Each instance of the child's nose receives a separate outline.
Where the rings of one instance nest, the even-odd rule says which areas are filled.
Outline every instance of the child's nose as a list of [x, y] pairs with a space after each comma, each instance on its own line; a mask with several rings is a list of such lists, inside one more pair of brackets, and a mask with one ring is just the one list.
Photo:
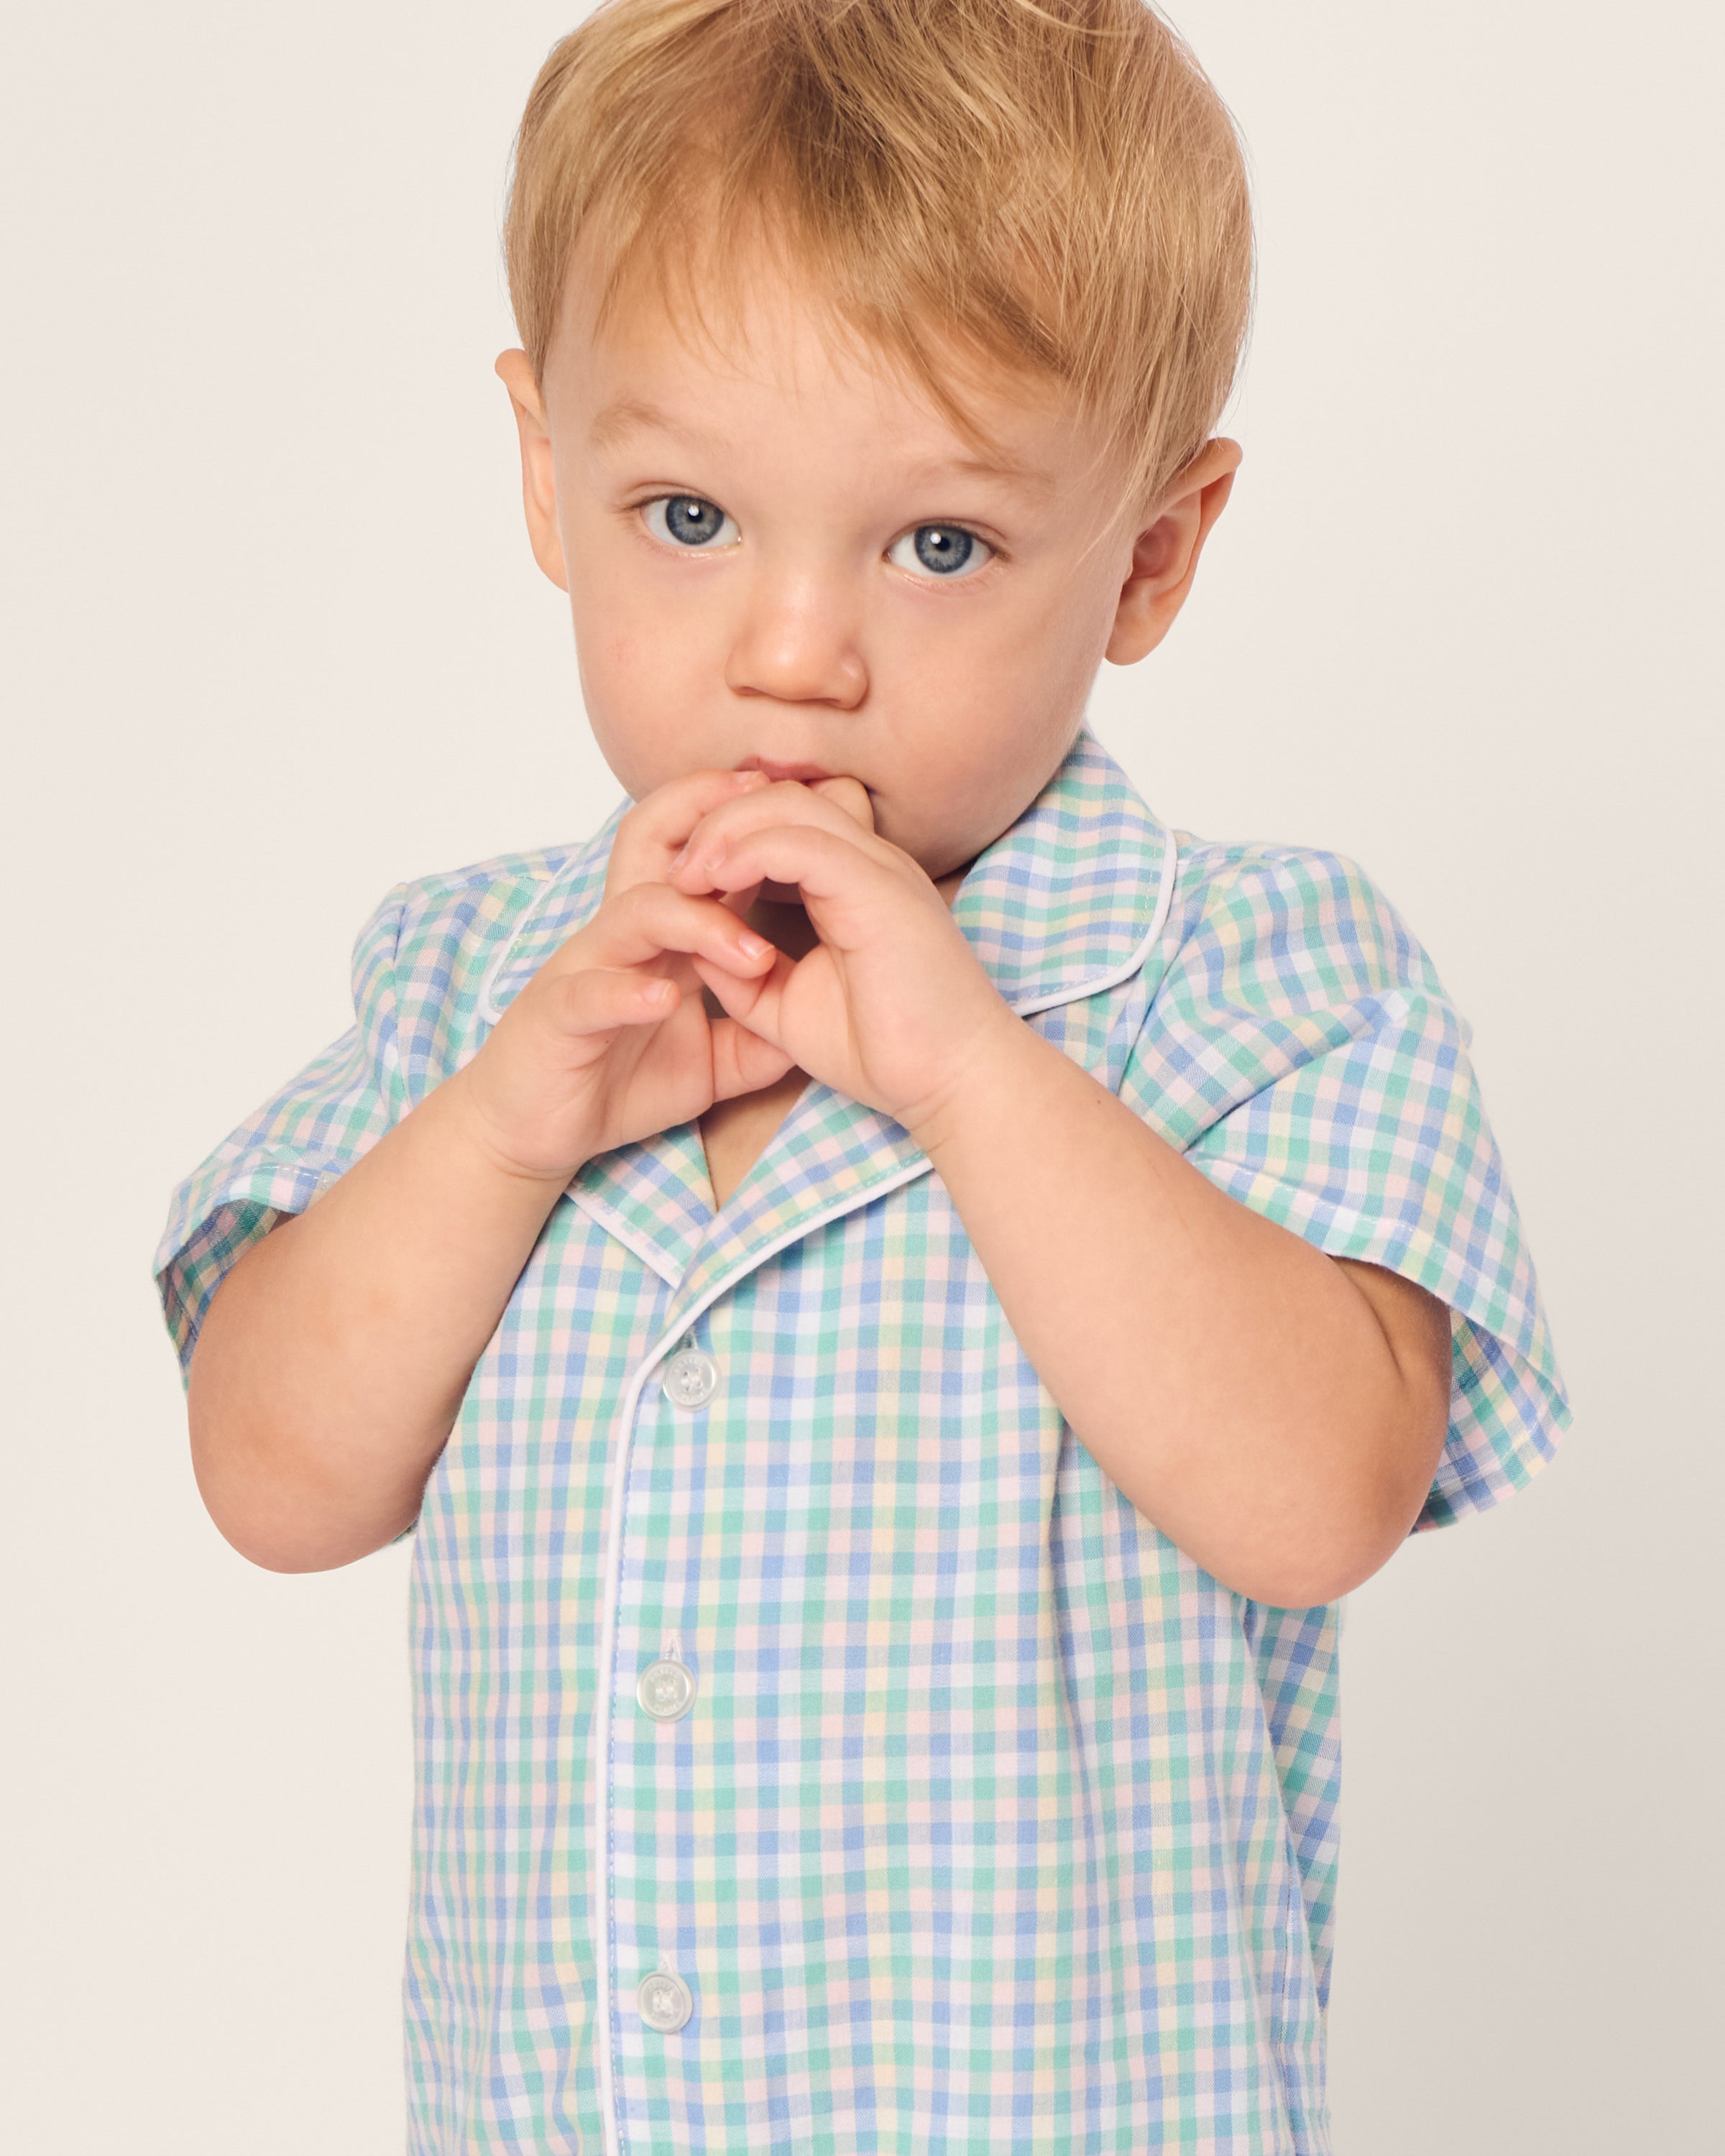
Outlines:
[[859, 706], [867, 690], [867, 673], [859, 640], [855, 609], [833, 581], [804, 576], [760, 581], [752, 591], [730, 651], [726, 673], [726, 684], [735, 693], [763, 696], [789, 702], [823, 702], [846, 711]]

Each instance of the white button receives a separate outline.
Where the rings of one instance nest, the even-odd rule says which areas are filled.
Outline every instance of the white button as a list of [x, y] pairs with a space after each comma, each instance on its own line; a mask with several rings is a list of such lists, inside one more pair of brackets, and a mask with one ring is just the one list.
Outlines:
[[696, 1686], [693, 1674], [682, 1662], [672, 1659], [660, 1659], [648, 1666], [638, 1676], [637, 1699], [643, 1710], [657, 1721], [666, 1722], [681, 1717], [688, 1712], [696, 1697]]
[[657, 1970], [643, 1979], [638, 1988], [638, 2006], [642, 2020], [650, 2027], [662, 2033], [671, 2033], [681, 2028], [692, 2015], [693, 2002], [690, 1989], [680, 1976], [670, 1971]]
[[697, 1348], [682, 1350], [670, 1359], [662, 1374], [662, 1388], [666, 1397], [675, 1407], [691, 1411], [706, 1404], [713, 1396], [718, 1383], [718, 1368], [711, 1357]]

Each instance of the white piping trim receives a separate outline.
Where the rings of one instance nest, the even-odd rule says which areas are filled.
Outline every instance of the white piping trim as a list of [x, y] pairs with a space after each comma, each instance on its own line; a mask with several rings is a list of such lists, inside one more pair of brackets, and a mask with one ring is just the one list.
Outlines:
[[519, 920], [504, 949], [487, 968], [481, 983], [475, 1008], [479, 1020], [494, 1027], [502, 1015], [494, 1001], [494, 990], [498, 978], [530, 925], [557, 886], [572, 875], [586, 858], [587, 848], [578, 844], [567, 862], [547, 877]]
[[644, 1382], [668, 1348], [681, 1338], [735, 1281], [788, 1245], [855, 1208], [900, 1186], [932, 1169], [927, 1156], [864, 1193], [851, 1192], [828, 1210], [796, 1225], [724, 1273], [698, 1303], [660, 1337], [633, 1377], [619, 1417], [621, 1444], [614, 1476], [613, 1506], [606, 1557], [603, 1623], [599, 1649], [590, 1827], [598, 1984], [597, 2023], [602, 2111], [607, 2156], [622, 2156], [613, 2075], [612, 1984], [611, 1855], [608, 1831], [611, 1738], [618, 1594], [620, 1580], [623, 1524], [634, 1423]]
[[[1120, 984], [1142, 967], [1166, 925], [1171, 909], [1178, 864], [1178, 850], [1171, 831], [1163, 827], [1164, 857], [1160, 875], [1158, 901], [1148, 930], [1127, 960], [1116, 970], [1092, 980], [1010, 1006], [1023, 1018]], [[583, 859], [586, 849], [578, 848], [567, 863], [547, 878], [518, 921], [506, 945], [485, 972], [476, 1003], [476, 1014], [481, 1022], [495, 1027], [501, 1017], [494, 1000], [495, 985], [521, 938], [557, 885], [570, 875]]]
[[1172, 833], [1164, 829], [1165, 853], [1160, 876], [1158, 900], [1150, 927], [1128, 959], [1117, 969], [1069, 989], [1063, 988], [1045, 997], [1013, 1004], [1014, 1012], [1022, 1018], [1117, 986], [1141, 969], [1165, 927], [1171, 910], [1178, 862], [1178, 851]]
[[614, 1219], [603, 1217], [597, 1209], [597, 1202], [588, 1192], [577, 1189], [572, 1182], [559, 1194], [579, 1209], [593, 1224], [619, 1243], [675, 1292], [689, 1269], [685, 1264], [680, 1270], [667, 1270], [665, 1254], [655, 1250], [648, 1239], [619, 1224]]
[[[602, 2116], [607, 2156], [622, 2156], [614, 2082], [611, 1843], [609, 1837], [613, 1716], [623, 1532], [633, 1437], [644, 1385], [663, 1356], [737, 1280], [793, 1243], [846, 1213], [915, 1179], [932, 1167], [926, 1156], [892, 1178], [860, 1193], [854, 1191], [824, 1212], [796, 1224], [772, 1242], [750, 1253], [717, 1280], [701, 1299], [663, 1333], [634, 1374], [618, 1418], [619, 1439], [606, 1554], [589, 1823], [593, 1878], [593, 1936], [598, 1968], [598, 2011], [596, 2015]], [[1147, 932], [1126, 963], [1091, 981], [1012, 1007], [1021, 1018], [1118, 985], [1141, 968], [1165, 927], [1172, 907], [1178, 855], [1171, 833], [1164, 830], [1165, 851], [1156, 907]], [[480, 1014], [484, 1014], [495, 966], [481, 995]], [[528, 912], [535, 911], [550, 888], [549, 883]], [[524, 916], [510, 949], [526, 924]]]

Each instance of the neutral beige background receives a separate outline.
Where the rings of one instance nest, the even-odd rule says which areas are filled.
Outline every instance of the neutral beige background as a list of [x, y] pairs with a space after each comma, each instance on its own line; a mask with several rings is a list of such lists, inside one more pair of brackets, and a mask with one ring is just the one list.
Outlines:
[[[531, 76], [570, 5], [303, 0], [293, 9], [76, 0], [10, 13], [1, 57], [7, 742], [7, 1388], [0, 2143], [23, 2156], [372, 2156], [402, 2145], [397, 1993], [410, 1797], [403, 1550], [329, 1576], [280, 1578], [245, 1566], [202, 1516], [187, 1464], [179, 1386], [146, 1274], [171, 1188], [239, 1117], [344, 1025], [350, 939], [394, 880], [592, 829], [615, 794], [583, 729], [565, 619], [526, 555], [495, 351], [510, 338], [495, 239], [509, 139]], [[1575, 2156], [1717, 2146], [1721, 1737], [1713, 1613], [1722, 1418], [1714, 1368], [1719, 1190], [1719, 13], [1714, 7], [1191, 0], [1177, 12], [1244, 123], [1261, 206], [1262, 307], [1235, 426], [1248, 448], [1242, 483], [1170, 649], [1099, 684], [1094, 720], [1161, 814], [1204, 833], [1321, 842], [1362, 859], [1409, 916], [1476, 1029], [1476, 1058], [1541, 1270], [1579, 1419], [1559, 1462], [1494, 1517], [1412, 1545], [1353, 1601], [1347, 1646], [1348, 1784], [1332, 2068], [1340, 2156]]]

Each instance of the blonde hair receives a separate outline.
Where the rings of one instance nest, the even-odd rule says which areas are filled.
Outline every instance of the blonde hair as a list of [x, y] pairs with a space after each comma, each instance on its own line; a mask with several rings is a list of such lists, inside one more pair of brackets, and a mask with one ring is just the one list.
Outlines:
[[1144, 0], [609, 0], [553, 49], [533, 85], [517, 138], [504, 240], [511, 300], [535, 379], [542, 379], [578, 240], [593, 247], [600, 326], [636, 272], [692, 276], [699, 243], [702, 299], [736, 300], [742, 232], [770, 239], [829, 301], [834, 320], [904, 362], [949, 422], [974, 443], [988, 439], [951, 387], [954, 357], [1065, 385], [1117, 461], [1122, 507], [1147, 506], [1199, 449], [1224, 409], [1245, 339], [1252, 281], [1252, 240], [1245, 162], [1227, 110], [1183, 42]]

